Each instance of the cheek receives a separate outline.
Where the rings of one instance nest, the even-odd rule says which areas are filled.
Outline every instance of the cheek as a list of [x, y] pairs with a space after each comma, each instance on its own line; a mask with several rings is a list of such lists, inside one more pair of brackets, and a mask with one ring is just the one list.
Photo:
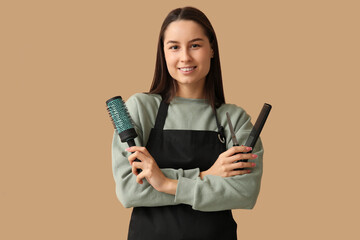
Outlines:
[[201, 61], [202, 61], [204, 68], [208, 70], [210, 69], [211, 61], [211, 56], [206, 56], [204, 57], [203, 57]]
[[173, 66], [175, 62], [174, 57], [172, 54], [166, 54], [165, 52], [165, 58], [166, 64], [168, 67], [169, 68]]
[[170, 54], [166, 54], [165, 52], [165, 59], [168, 72], [172, 78], [175, 78], [176, 71], [175, 67], [176, 69], [176, 63], [173, 56]]
[[202, 49], [204, 50], [198, 52], [197, 55], [198, 60], [205, 64], [208, 63], [210, 63], [212, 55], [210, 51], [206, 49]]

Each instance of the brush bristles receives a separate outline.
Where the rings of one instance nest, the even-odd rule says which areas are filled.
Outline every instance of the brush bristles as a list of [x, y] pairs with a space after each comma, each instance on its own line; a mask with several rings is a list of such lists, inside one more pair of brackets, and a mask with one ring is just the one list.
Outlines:
[[129, 129], [134, 128], [129, 114], [125, 104], [121, 97], [115, 97], [115, 98], [108, 100], [107, 103], [108, 111], [112, 121], [115, 129], [120, 133]]
[[116, 128], [114, 121], [110, 112], [109, 106], [108, 108], [107, 106], [107, 110], [112, 123], [114, 127], [115, 130]]

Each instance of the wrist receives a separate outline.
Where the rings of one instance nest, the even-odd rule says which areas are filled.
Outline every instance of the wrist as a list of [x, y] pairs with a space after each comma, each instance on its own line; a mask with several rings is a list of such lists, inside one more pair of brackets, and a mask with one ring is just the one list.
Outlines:
[[200, 172], [199, 176], [202, 180], [207, 174], [208, 176], [207, 171], [202, 171], [204, 172]]
[[167, 179], [161, 190], [161, 192], [167, 193], [168, 194], [175, 195], [176, 193], [177, 188], [178, 180], [167, 178]]

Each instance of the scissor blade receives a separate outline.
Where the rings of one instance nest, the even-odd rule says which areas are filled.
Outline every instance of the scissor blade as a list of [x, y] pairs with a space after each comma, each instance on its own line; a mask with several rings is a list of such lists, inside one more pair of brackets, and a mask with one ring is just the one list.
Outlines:
[[227, 120], [229, 126], [232, 139], [233, 145], [234, 146], [239, 146], [239, 144], [236, 138], [234, 130], [232, 123], [230, 119], [230, 116], [228, 112], [226, 112]]

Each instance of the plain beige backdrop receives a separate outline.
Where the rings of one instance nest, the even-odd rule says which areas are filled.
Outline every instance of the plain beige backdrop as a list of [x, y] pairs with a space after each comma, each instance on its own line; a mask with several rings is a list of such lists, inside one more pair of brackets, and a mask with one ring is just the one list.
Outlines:
[[125, 209], [116, 198], [111, 165], [111, 144], [113, 128], [106, 111], [105, 100], [119, 94], [126, 99], [134, 93], [148, 91], [153, 75], [157, 40], [160, 26], [167, 13], [176, 7], [195, 6], [205, 12], [214, 26], [219, 42], [226, 100], [243, 107], [255, 120], [264, 102], [272, 103], [273, 109], [262, 134], [265, 150], [262, 189], [254, 210], [233, 210], [234, 217], [238, 224], [238, 239], [359, 239], [359, 135], [360, 27], [360, 4], [356, 1], [307, 0], [289, 1], [284, 0], [234, 1], [109, 1], [68, 0], [48, 1], [3, 0], [0, 4], [0, 103], [1, 107], [0, 196], [0, 239], [126, 239], [131, 209]]

